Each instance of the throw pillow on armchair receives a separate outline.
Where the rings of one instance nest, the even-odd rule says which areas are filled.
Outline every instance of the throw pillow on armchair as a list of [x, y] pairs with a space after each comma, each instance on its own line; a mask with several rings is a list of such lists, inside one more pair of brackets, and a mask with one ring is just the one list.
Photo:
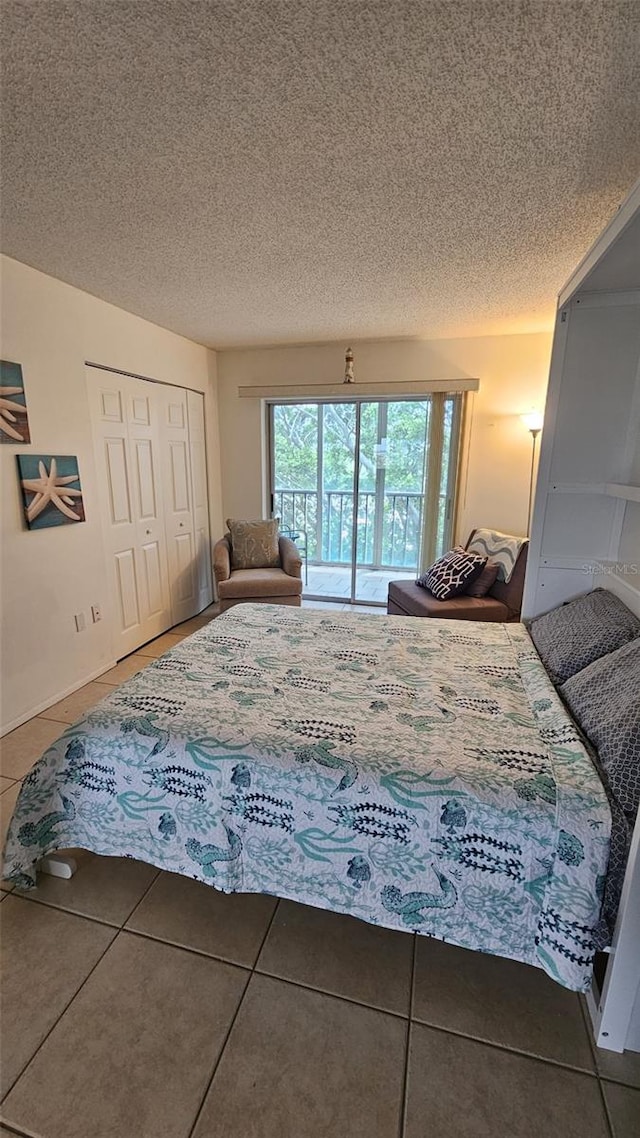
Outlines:
[[277, 568], [280, 563], [279, 540], [279, 518], [274, 519], [250, 521], [227, 519], [227, 525], [231, 539], [232, 569], [250, 569]]

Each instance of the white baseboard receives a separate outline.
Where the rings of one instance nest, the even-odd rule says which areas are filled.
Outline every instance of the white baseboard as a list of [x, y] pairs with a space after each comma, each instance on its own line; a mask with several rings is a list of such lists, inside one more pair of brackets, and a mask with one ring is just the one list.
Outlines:
[[81, 680], [73, 684], [55, 695], [36, 705], [27, 712], [0, 728], [0, 738], [4, 736], [31, 719], [94, 680], [98, 678], [111, 668], [116, 666], [117, 660], [104, 664]]

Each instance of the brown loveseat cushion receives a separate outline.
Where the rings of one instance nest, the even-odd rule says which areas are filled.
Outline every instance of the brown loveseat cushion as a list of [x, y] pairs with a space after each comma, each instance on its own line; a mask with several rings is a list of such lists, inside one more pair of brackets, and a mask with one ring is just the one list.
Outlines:
[[506, 605], [489, 595], [482, 598], [474, 598], [463, 594], [445, 601], [438, 600], [427, 589], [417, 586], [413, 581], [391, 581], [389, 585], [388, 603], [387, 612], [392, 613], [437, 618], [503, 622], [509, 619], [510, 612]]

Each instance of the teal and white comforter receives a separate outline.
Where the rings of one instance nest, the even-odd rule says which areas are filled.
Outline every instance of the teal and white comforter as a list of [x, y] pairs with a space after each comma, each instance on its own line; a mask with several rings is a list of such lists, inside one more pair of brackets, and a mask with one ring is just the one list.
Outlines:
[[8, 835], [4, 873], [20, 887], [34, 885], [36, 859], [56, 849], [80, 847], [105, 855], [126, 855], [208, 883], [226, 892], [265, 892], [537, 965], [569, 989], [586, 990], [590, 985], [594, 928], [598, 921], [609, 848], [610, 812], [601, 782], [547, 676], [523, 626], [341, 614], [263, 605], [240, 605], [182, 643], [111, 694], [51, 746], [24, 782]]

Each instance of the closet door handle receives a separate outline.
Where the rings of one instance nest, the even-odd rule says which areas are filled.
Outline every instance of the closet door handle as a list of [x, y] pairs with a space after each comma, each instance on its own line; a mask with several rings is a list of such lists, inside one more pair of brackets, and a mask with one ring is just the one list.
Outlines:
[[184, 527], [184, 523], [182, 522], [180, 522], [179, 525], [180, 528], [183, 528]]
[[149, 529], [146, 530], [146, 535], [150, 535], [151, 534], [151, 530]]

